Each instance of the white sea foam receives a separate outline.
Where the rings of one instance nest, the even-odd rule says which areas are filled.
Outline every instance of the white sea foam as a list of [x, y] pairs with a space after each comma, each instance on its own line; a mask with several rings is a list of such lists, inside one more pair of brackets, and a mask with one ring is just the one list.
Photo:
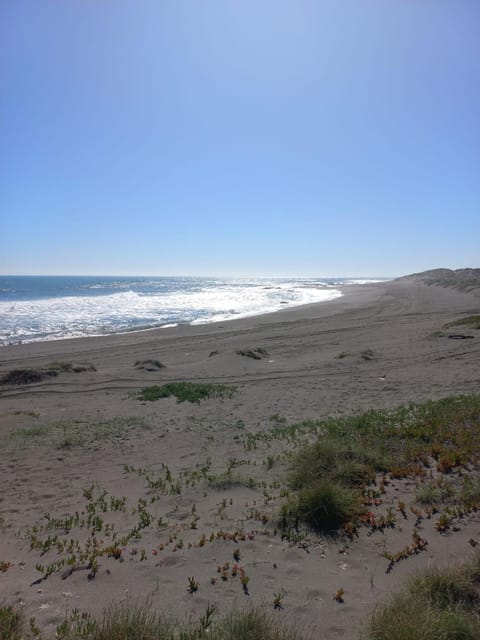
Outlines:
[[366, 284], [371, 284], [383, 282], [386, 282], [387, 280], [383, 278], [384, 279], [357, 279], [347, 280], [342, 283], [342, 284], [347, 285], [351, 285], [355, 284], [359, 285]]
[[318, 282], [303, 280], [286, 282], [270, 281], [210, 281], [207, 286], [163, 292], [135, 292], [121, 288], [119, 292], [106, 295], [87, 295], [11, 301], [0, 301], [0, 344], [49, 340], [145, 329], [151, 327], [169, 327], [179, 324], [199, 324], [228, 320], [277, 311], [281, 309], [311, 303], [331, 300], [341, 295], [339, 290]]

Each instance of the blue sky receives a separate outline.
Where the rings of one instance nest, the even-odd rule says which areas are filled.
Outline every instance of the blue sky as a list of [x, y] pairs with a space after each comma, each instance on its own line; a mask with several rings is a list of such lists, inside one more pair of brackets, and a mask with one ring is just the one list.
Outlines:
[[3, 0], [0, 6], [0, 274], [251, 275], [399, 275], [434, 267], [480, 266], [480, 2], [476, 0], [215, 0]]

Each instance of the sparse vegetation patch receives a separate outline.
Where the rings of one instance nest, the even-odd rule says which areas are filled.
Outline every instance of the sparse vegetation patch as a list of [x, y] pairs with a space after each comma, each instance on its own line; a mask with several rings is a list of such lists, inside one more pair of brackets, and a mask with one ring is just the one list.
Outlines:
[[208, 398], [231, 398], [236, 388], [230, 386], [201, 383], [179, 382], [177, 383], [169, 383], [159, 386], [157, 385], [143, 388], [137, 395], [137, 399], [145, 401], [154, 401], [172, 396], [176, 397], [178, 403], [187, 401], [193, 403], [197, 403]]
[[[459, 396], [418, 405], [411, 405], [387, 411], [370, 411], [362, 415], [328, 420], [308, 424], [312, 434], [318, 429], [315, 441], [302, 447], [294, 458], [291, 485], [297, 492], [284, 507], [282, 512], [283, 526], [291, 526], [303, 521], [314, 529], [324, 531], [337, 528], [360, 515], [359, 491], [365, 496], [365, 490], [381, 472], [395, 478], [424, 476], [427, 468], [436, 468], [436, 472], [443, 475], [466, 468], [480, 461], [480, 396]], [[460, 496], [460, 506], [453, 512], [446, 515], [446, 524], [466, 511], [480, 508], [480, 484], [473, 480], [466, 480]], [[424, 504], [434, 504], [446, 494], [448, 483], [426, 486], [417, 497]], [[439, 531], [445, 529], [441, 522]]]

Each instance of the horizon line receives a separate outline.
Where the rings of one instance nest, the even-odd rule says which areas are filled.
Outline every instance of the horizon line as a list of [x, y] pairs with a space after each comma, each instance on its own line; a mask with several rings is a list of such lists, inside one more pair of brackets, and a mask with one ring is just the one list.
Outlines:
[[245, 275], [239, 274], [235, 275], [205, 274], [194, 275], [190, 274], [128, 274], [124, 273], [112, 274], [113, 273], [105, 274], [100, 273], [92, 274], [71, 274], [67, 273], [59, 274], [40, 273], [42, 274], [16, 273], [0, 273], [0, 278], [5, 277], [63, 277], [94, 278], [113, 278], [117, 277], [134, 278], [221, 278], [226, 279], [239, 278], [243, 279], [254, 278], [320, 278], [340, 278], [345, 279], [349, 278], [354, 279], [377, 278], [386, 279], [400, 277], [400, 275], [355, 275], [330, 275], [294, 274], [272, 275]]

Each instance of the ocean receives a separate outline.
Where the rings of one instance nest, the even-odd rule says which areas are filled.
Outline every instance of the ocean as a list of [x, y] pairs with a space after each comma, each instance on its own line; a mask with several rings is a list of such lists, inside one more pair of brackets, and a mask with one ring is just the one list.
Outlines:
[[317, 302], [328, 301], [342, 295], [337, 286], [377, 281], [372, 279], [324, 278], [240, 278], [151, 277], [12, 276], [0, 276], [0, 346], [6, 345], [87, 336], [94, 336], [187, 324], [191, 325], [229, 320], [272, 312], [285, 308]]

